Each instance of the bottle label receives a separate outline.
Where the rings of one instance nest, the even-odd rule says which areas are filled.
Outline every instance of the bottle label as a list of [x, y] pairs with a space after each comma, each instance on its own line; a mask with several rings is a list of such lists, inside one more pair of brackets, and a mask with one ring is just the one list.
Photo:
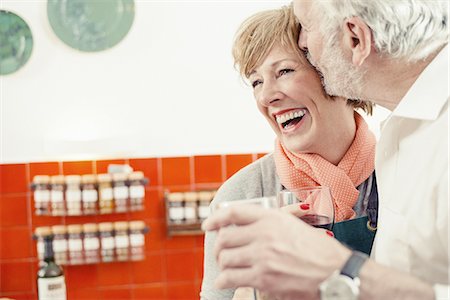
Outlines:
[[50, 199], [50, 194], [48, 190], [35, 190], [34, 193], [34, 198], [35, 202], [48, 202]]
[[118, 235], [120, 236], [115, 236], [115, 240], [116, 248], [124, 248], [128, 247], [129, 243], [129, 241], [128, 236], [122, 236]]
[[82, 251], [82, 240], [80, 239], [71, 239], [70, 237], [69, 241], [68, 246], [69, 244], [69, 250], [72, 252], [78, 251]]
[[114, 198], [117, 199], [127, 199], [128, 197], [128, 187], [126, 186], [117, 186], [119, 187], [114, 187]]
[[63, 191], [53, 190], [51, 192], [51, 201], [54, 202], [63, 202]]
[[66, 201], [71, 202], [71, 201], [76, 202], [81, 201], [81, 190], [75, 189], [71, 190], [67, 190], [66, 193]]
[[102, 237], [101, 240], [102, 249], [114, 249], [114, 238], [112, 237]]
[[68, 246], [67, 245], [67, 240], [63, 239], [54, 239], [53, 242], [53, 248], [54, 252], [63, 252], [67, 251]]
[[95, 250], [99, 249], [100, 245], [99, 243], [99, 239], [97, 237], [94, 237], [90, 238], [84, 238], [84, 249], [87, 250]]
[[196, 207], [185, 207], [185, 218], [188, 220], [192, 220], [196, 219]]
[[182, 207], [170, 207], [169, 210], [169, 216], [171, 220], [182, 220], [184, 217], [184, 208]]
[[113, 198], [113, 192], [112, 188], [102, 188], [100, 191], [100, 199], [103, 200], [112, 200]]
[[199, 213], [199, 218], [204, 219], [208, 217], [210, 213], [210, 210], [208, 206], [199, 206], [198, 215]]
[[130, 186], [130, 190], [129, 188], [130, 194], [130, 198], [144, 198], [145, 196], [145, 189], [142, 185], [139, 185], [135, 186]]
[[130, 237], [130, 242], [131, 246], [135, 247], [142, 246], [146, 243], [145, 242], [144, 235], [139, 233], [140, 234], [131, 234]]
[[53, 299], [58, 300], [66, 300], [66, 288], [64, 278], [64, 276], [57, 276], [59, 277], [47, 278], [38, 278], [38, 299], [53, 300]]
[[43, 259], [44, 249], [44, 243], [42, 241], [38, 241], [37, 244], [37, 252], [40, 258], [41, 256]]
[[96, 202], [98, 198], [98, 195], [96, 190], [83, 190], [82, 193], [82, 198], [83, 202]]

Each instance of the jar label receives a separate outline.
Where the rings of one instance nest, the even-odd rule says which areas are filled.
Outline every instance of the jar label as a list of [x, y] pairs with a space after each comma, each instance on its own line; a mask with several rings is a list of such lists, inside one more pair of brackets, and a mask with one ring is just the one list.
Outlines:
[[78, 251], [82, 251], [82, 240], [80, 239], [75, 239], [69, 238], [68, 244], [69, 246], [69, 250], [72, 252]]
[[185, 207], [185, 218], [189, 220], [197, 219], [196, 218], [196, 207]]
[[100, 245], [99, 240], [97, 237], [86, 238], [85, 236], [84, 241], [84, 249], [87, 250], [95, 250], [99, 249]]
[[101, 243], [102, 249], [114, 249], [114, 238], [112, 237], [102, 237], [101, 239]]
[[62, 300], [66, 299], [66, 288], [65, 284], [64, 275], [56, 277], [50, 278], [38, 278], [38, 299], [54, 300]]
[[210, 214], [210, 210], [208, 206], [199, 206], [198, 215], [199, 213], [199, 218], [206, 219]]
[[127, 199], [128, 197], [128, 187], [126, 186], [117, 186], [119, 187], [114, 187], [114, 198], [117, 199]]
[[34, 193], [34, 198], [35, 202], [48, 202], [50, 199], [50, 195], [49, 190], [35, 190]]
[[68, 246], [67, 244], [67, 240], [63, 239], [54, 239], [53, 242], [53, 250], [56, 252], [63, 252], [67, 251]]
[[118, 235], [120, 236], [115, 236], [115, 240], [116, 248], [125, 248], [129, 246], [129, 241], [128, 236], [122, 236]]
[[169, 210], [169, 216], [171, 220], [182, 220], [184, 217], [184, 208], [182, 207], [170, 207]]
[[63, 202], [63, 197], [64, 199], [63, 194], [64, 196], [63, 191], [53, 190], [51, 192], [51, 201], [54, 202]]
[[113, 198], [113, 192], [112, 188], [104, 188], [100, 189], [100, 199], [103, 200], [112, 200]]
[[82, 200], [85, 202], [94, 202], [98, 200], [98, 195], [96, 190], [83, 190], [82, 193]]
[[138, 186], [130, 186], [130, 190], [129, 188], [130, 194], [130, 198], [144, 198], [145, 196], [145, 190], [144, 186], [140, 185], [136, 185]]
[[43, 256], [44, 252], [44, 247], [45, 247], [43, 242], [42, 241], [38, 241], [37, 244], [37, 252], [38, 254], [42, 254]]
[[142, 246], [146, 243], [145, 242], [144, 235], [140, 233], [136, 234], [131, 234], [130, 237], [130, 242], [131, 246], [135, 247]]
[[73, 189], [75, 190], [67, 190], [66, 193], [66, 201], [69, 202], [76, 202], [81, 201], [81, 190]]

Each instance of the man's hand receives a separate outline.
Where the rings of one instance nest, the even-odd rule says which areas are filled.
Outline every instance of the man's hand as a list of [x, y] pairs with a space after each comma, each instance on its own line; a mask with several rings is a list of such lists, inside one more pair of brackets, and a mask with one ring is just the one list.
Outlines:
[[272, 209], [266, 209], [251, 205], [243, 205], [217, 211], [203, 223], [203, 229], [208, 231], [218, 230], [215, 248], [215, 253], [221, 272], [216, 281], [216, 287], [220, 289], [244, 286], [250, 286], [283, 299], [319, 299], [318, 285], [328, 277], [336, 270], [340, 269], [350, 255], [350, 250], [342, 246], [333, 238], [325, 234], [323, 230], [314, 228], [287, 213]]

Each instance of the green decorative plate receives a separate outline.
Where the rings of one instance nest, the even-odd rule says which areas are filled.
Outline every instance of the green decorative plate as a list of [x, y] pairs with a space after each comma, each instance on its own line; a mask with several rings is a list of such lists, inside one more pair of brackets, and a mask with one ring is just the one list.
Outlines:
[[0, 10], [0, 75], [6, 75], [14, 72], [21, 68], [28, 60], [31, 54], [33, 46], [33, 40], [31, 30], [24, 20], [15, 14], [11, 12], [3, 10]]
[[48, 0], [47, 9], [48, 19], [53, 30], [62, 41], [73, 48], [88, 52], [100, 51], [112, 47], [118, 43], [126, 36], [132, 25], [134, 18], [134, 0]]

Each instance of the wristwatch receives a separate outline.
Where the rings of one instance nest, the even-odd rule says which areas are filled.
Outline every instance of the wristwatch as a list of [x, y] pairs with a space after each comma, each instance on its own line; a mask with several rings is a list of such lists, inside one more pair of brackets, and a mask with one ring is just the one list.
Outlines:
[[321, 283], [319, 287], [321, 300], [358, 300], [359, 292], [360, 281], [358, 275], [362, 266], [369, 256], [359, 251], [354, 251], [340, 271], [338, 270], [331, 275], [328, 279]]

